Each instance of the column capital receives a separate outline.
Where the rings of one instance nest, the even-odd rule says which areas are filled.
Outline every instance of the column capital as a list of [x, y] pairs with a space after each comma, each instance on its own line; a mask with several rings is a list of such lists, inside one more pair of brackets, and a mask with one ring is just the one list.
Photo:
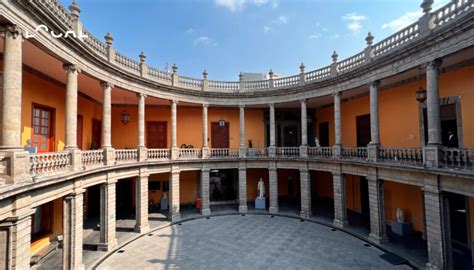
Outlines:
[[101, 81], [100, 84], [100, 86], [104, 89], [109, 88], [113, 88], [114, 86], [113, 84], [105, 81]]
[[300, 101], [299, 99], [300, 103], [306, 103], [307, 101], [307, 99], [300, 99]]
[[246, 108], [245, 107], [245, 104], [239, 104], [239, 108], [242, 109]]
[[269, 107], [273, 107], [274, 109], [275, 105], [274, 103], [269, 103], [268, 105]]
[[172, 104], [173, 105], [174, 104], [176, 105], [180, 102], [177, 100], [170, 100], [170, 104]]
[[341, 92], [337, 91], [339, 92], [335, 92], [331, 95], [334, 97], [341, 97]]
[[209, 104], [204, 103], [203, 102], [202, 107], [207, 109], [208, 107], [209, 109]]
[[142, 98], [146, 99], [147, 97], [147, 95], [143, 93], [136, 93], [137, 98]]
[[15, 39], [23, 35], [24, 33], [24, 31], [16, 25], [12, 24], [2, 27], [4, 28], [2, 30], [1, 28], [2, 35], [5, 36], [11, 37]]
[[436, 60], [428, 61], [430, 62], [426, 63], [426, 66], [425, 67], [427, 71], [430, 70], [437, 70], [441, 67], [442, 63], [442, 60], [440, 59], [434, 59]]
[[63, 63], [63, 68], [66, 72], [66, 73], [70, 74], [68, 73], [75, 73], [77, 74], [81, 72], [80, 68], [73, 64], [69, 63], [65, 63], [64, 65]]
[[375, 80], [369, 83], [369, 87], [379, 88], [378, 87], [380, 86], [381, 82], [379, 80]]

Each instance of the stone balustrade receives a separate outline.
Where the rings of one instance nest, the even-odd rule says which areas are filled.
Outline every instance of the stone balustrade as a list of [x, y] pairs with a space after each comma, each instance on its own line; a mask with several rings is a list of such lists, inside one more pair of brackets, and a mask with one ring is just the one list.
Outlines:
[[185, 159], [183, 160], [190, 159], [197, 159], [202, 157], [202, 149], [188, 148], [181, 148], [179, 149], [179, 153], [178, 155], [179, 159]]
[[246, 152], [246, 157], [250, 158], [254, 157], [258, 158], [259, 157], [268, 157], [268, 149], [266, 148], [248, 148]]
[[138, 162], [138, 150], [136, 149], [116, 149], [115, 152], [115, 160], [117, 164], [124, 163]]
[[[455, 20], [462, 15], [471, 11], [474, 7], [472, 0], [456, 0], [448, 3], [432, 13], [426, 14], [430, 18], [422, 17], [416, 22], [404, 28], [379, 42], [369, 46], [370, 52], [369, 58], [375, 59], [404, 46], [417, 39], [422, 34], [422, 31], [433, 31]], [[364, 51], [341, 61], [333, 63], [337, 66], [335, 70], [336, 74], [331, 74], [331, 66], [324, 67], [316, 70], [292, 76], [260, 81], [242, 81], [244, 83], [228, 81], [217, 81], [209, 80], [205, 90], [211, 91], [222, 92], [259, 91], [265, 90], [289, 88], [304, 83], [322, 80], [341, 73], [363, 66], [368, 63], [365, 51]], [[40, 1], [38, 6], [58, 19], [68, 28], [73, 28], [73, 19], [70, 13], [57, 1]], [[99, 40], [86, 30], [82, 29], [83, 33], [90, 36], [82, 41], [89, 49], [102, 57], [107, 57], [107, 44]], [[114, 61], [117, 66], [121, 67], [126, 71], [140, 75], [140, 62], [127, 57], [119, 53], [115, 53], [115, 57]], [[148, 67], [148, 71], [146, 75], [152, 80], [162, 83], [171, 84], [172, 80], [172, 76], [167, 72], [152, 67]], [[186, 89], [201, 90], [204, 84], [202, 79], [198, 79], [182, 76], [178, 76], [178, 86]]]
[[346, 159], [366, 160], [368, 157], [367, 147], [342, 147], [341, 152], [341, 158]]
[[238, 158], [239, 156], [239, 148], [213, 148], [211, 149], [210, 150], [210, 157], [213, 158]]
[[332, 147], [310, 147], [308, 150], [308, 156], [311, 157], [330, 158], [334, 157], [333, 156]]
[[298, 157], [300, 156], [300, 148], [298, 147], [278, 147], [276, 153], [277, 157]]
[[393, 162], [410, 163], [415, 164], [419, 164], [423, 163], [423, 157], [421, 148], [398, 147], [381, 147], [379, 150], [379, 157], [378, 155], [380, 161]]
[[87, 167], [99, 166], [103, 165], [104, 159], [104, 150], [100, 149], [101, 150], [92, 150], [82, 151], [81, 154], [82, 166]]
[[147, 152], [147, 159], [151, 161], [152, 160], [166, 160], [171, 158], [171, 150], [169, 149], [148, 149]]
[[440, 151], [440, 160], [441, 166], [448, 166], [448, 167], [464, 169], [472, 170], [473, 166], [474, 158], [474, 149], [467, 149], [447, 148], [442, 148]]
[[46, 153], [30, 154], [30, 174], [34, 176], [39, 175], [49, 175], [67, 171], [71, 165], [71, 153], [66, 151], [62, 152]]

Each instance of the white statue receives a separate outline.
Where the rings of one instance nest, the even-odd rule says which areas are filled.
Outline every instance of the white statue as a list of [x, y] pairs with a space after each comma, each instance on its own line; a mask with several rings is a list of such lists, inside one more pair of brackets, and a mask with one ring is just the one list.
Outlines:
[[259, 196], [257, 197], [261, 198], [264, 198], [265, 196], [265, 185], [261, 177], [260, 180], [259, 180], [257, 188], [259, 192]]
[[404, 218], [404, 214], [403, 209], [399, 208], [397, 208], [396, 213], [397, 222], [402, 223], [406, 222], [405, 221]]
[[315, 146], [319, 148], [320, 146], [321, 148], [319, 141], [320, 140], [316, 137], [314, 138]]

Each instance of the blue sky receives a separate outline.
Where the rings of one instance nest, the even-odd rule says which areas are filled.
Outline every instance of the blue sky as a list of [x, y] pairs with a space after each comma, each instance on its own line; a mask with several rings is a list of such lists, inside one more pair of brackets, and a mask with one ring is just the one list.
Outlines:
[[[267, 72], [270, 68], [287, 76], [299, 73], [299, 63], [304, 62], [307, 71], [319, 68], [330, 64], [333, 50], [338, 52], [340, 60], [359, 52], [365, 47], [365, 38], [369, 30], [375, 37], [375, 43], [413, 21], [421, 15], [420, 0], [221, 0], [76, 0], [81, 9], [81, 20], [87, 29], [102, 40], [106, 32], [110, 32], [114, 38], [114, 46], [118, 51], [136, 59], [141, 51], [146, 52], [148, 64], [163, 69], [167, 65], [177, 64], [179, 68], [178, 72], [183, 75], [200, 78], [205, 68], [209, 74], [209, 80], [238, 80], [238, 72]], [[435, 0], [436, 7], [448, 2], [448, 0]], [[64, 5], [68, 6], [72, 0], [61, 0]]]

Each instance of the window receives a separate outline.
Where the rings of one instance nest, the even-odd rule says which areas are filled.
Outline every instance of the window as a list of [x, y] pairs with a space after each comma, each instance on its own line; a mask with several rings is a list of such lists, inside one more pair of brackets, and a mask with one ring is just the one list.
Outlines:
[[52, 126], [53, 128], [54, 114], [54, 110], [41, 106], [35, 105], [34, 104], [32, 112], [32, 134], [31, 145], [37, 147], [38, 152], [50, 152], [54, 151], [54, 140]]

